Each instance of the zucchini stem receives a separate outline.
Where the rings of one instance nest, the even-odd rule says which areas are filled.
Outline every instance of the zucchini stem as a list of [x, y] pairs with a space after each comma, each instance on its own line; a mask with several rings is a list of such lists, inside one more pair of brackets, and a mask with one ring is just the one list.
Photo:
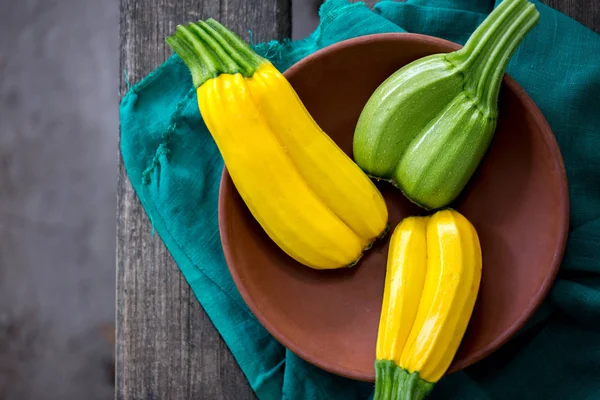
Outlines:
[[202, 21], [191, 23], [186, 26], [178, 25], [175, 34], [166, 38], [166, 42], [188, 67], [191, 73], [194, 86], [197, 88], [209, 79], [214, 78], [221, 74], [241, 74], [245, 77], [251, 77], [259, 66], [266, 61], [256, 53], [244, 42], [232, 32], [213, 19], [210, 19], [206, 22]]
[[[520, 15], [518, 19], [503, 36], [499, 45], [495, 50], [487, 64], [482, 76], [479, 81], [477, 90], [478, 96], [481, 96], [487, 107], [495, 109], [503, 76], [510, 60], [513, 54], [516, 50], [524, 37], [537, 23], [539, 19], [539, 13], [533, 4], [528, 4], [527, 9]], [[493, 82], [493, 85], [485, 85], [484, 82]]]
[[233, 58], [241, 70], [244, 76], [251, 76], [256, 67], [255, 68], [256, 63], [253, 63], [246, 57], [243, 54], [239, 49], [235, 47], [220, 33], [211, 26], [204, 21], [199, 21], [195, 24], [202, 28], [206, 32], [210, 34], [221, 46], [226, 53]]
[[208, 47], [216, 56], [219, 61], [219, 66], [222, 72], [232, 74], [239, 72], [239, 68], [233, 59], [229, 56], [225, 50], [215, 39], [202, 29], [200, 25], [196, 24], [189, 24], [189, 29], [194, 33], [196, 37], [203, 41], [204, 45]]
[[465, 89], [482, 102], [483, 108], [491, 118], [495, 118], [497, 111], [496, 103], [503, 76], [512, 55], [521, 42], [523, 38], [535, 25], [539, 18], [539, 14], [534, 5], [525, 0], [504, 0], [490, 14], [475, 31], [462, 49], [448, 55], [447, 59], [455, 65], [468, 76], [465, 83]]
[[494, 48], [494, 43], [500, 34], [506, 30], [506, 28], [524, 6], [528, 3], [527, 0], [504, 0], [499, 4], [477, 28], [472, 34], [463, 48], [449, 55], [464, 72], [476, 70], [479, 65], [486, 60], [490, 50]]
[[376, 360], [375, 363], [376, 376], [375, 389], [373, 400], [388, 400], [392, 399], [405, 400], [422, 400], [430, 393], [434, 386], [434, 383], [428, 382], [422, 379], [418, 372], [411, 373], [397, 365], [391, 360]]
[[166, 42], [183, 61], [188, 67], [191, 73], [193, 82], [196, 86], [196, 82], [203, 82], [213, 77], [214, 73], [209, 68], [207, 64], [203, 62], [201, 57], [197, 53], [190, 45], [187, 40], [183, 40], [182, 35], [175, 35], [166, 38]]
[[233, 48], [238, 53], [243, 56], [247, 58], [251, 65], [255, 65], [257, 66], [263, 63], [265, 60], [257, 54], [243, 41], [236, 35], [231, 31], [217, 21], [211, 18], [205, 22], [220, 34]]

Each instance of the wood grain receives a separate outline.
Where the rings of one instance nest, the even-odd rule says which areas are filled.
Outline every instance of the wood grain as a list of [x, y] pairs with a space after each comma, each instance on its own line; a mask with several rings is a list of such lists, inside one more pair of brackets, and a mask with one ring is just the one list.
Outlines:
[[591, 29], [599, 33], [600, 33], [600, 1], [596, 0], [540, 0], [544, 3], [560, 11], [576, 20]]
[[[187, 284], [158, 236], [151, 236], [151, 226], [127, 178], [119, 151], [117, 245], [117, 297], [116, 398], [120, 400], [143, 399], [227, 399], [242, 400], [255, 398], [246, 380], [226, 346], [191, 292]], [[196, 19], [216, 17], [247, 40], [249, 28], [253, 30], [255, 41], [287, 37], [291, 28], [290, 0], [121, 0], [121, 44], [120, 71], [127, 70], [131, 83], [136, 82], [167, 58], [171, 53], [164, 43], [164, 37], [171, 33], [177, 24]], [[596, 0], [544, 0], [545, 3], [567, 14], [600, 33], [600, 3]], [[121, 75], [120, 96], [126, 92], [126, 85]], [[376, 1], [368, 0], [370, 6]]]
[[[143, 399], [255, 399], [254, 395], [245, 378], [228, 349], [191, 292], [189, 287], [158, 236], [151, 236], [151, 226], [127, 178], [119, 151], [117, 246], [117, 333], [116, 356], [116, 398], [120, 400]], [[169, 57], [172, 51], [164, 44], [164, 38], [174, 31], [177, 24], [210, 17], [216, 18], [247, 40], [249, 28], [253, 30], [254, 40], [260, 41], [290, 36], [289, 0], [267, 0], [257, 1], [235, 0], [121, 0], [121, 36], [120, 71], [127, 70], [130, 82], [135, 83]], [[120, 97], [126, 92], [126, 84], [121, 76]]]

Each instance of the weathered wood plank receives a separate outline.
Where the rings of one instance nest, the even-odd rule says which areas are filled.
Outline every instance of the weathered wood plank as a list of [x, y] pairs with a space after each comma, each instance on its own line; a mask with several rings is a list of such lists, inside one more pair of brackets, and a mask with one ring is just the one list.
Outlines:
[[[120, 400], [139, 399], [253, 399], [254, 395], [226, 346], [196, 300], [158, 236], [150, 236], [151, 227], [128, 180], [119, 154], [117, 245], [117, 299], [116, 398]], [[136, 82], [169, 56], [171, 51], [164, 45], [163, 38], [179, 23], [201, 18], [216, 17], [246, 38], [251, 27], [257, 41], [288, 36], [290, 32], [290, 0], [248, 1], [236, 0], [121, 0], [121, 54], [120, 71], [127, 69], [131, 82]], [[569, 15], [594, 30], [600, 33], [600, 3], [596, 0], [542, 0], [547, 4]], [[126, 86], [121, 76], [120, 95], [125, 94]], [[366, 0], [371, 6], [376, 0]]]
[[544, 3], [566, 14], [591, 29], [599, 33], [600, 33], [600, 2], [597, 0], [540, 0]]
[[[117, 301], [116, 398], [120, 400], [139, 399], [251, 399], [255, 398], [246, 380], [226, 346], [199, 304], [158, 236], [151, 236], [151, 226], [129, 182], [119, 154], [117, 246]], [[173, 32], [177, 24], [210, 17], [216, 18], [247, 39], [248, 29], [252, 29], [256, 41], [290, 36], [290, 13], [289, 0], [248, 1], [240, 0], [121, 0], [121, 40], [120, 71], [127, 70], [130, 81], [134, 83], [154, 69], [170, 55], [171, 51], [164, 43], [164, 37]], [[121, 76], [120, 95], [126, 93], [126, 84]]]

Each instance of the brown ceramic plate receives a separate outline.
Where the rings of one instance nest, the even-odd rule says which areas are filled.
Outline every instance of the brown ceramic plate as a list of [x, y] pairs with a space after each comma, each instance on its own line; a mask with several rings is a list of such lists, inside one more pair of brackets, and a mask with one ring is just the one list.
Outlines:
[[[554, 279], [563, 254], [568, 227], [568, 197], [566, 176], [560, 152], [552, 132], [539, 109], [515, 81], [506, 76], [500, 98], [500, 116], [497, 130], [489, 151], [473, 179], [453, 206], [473, 223], [479, 233], [483, 255], [483, 276], [477, 303], [466, 334], [449, 372], [465, 368], [495, 351], [522, 327], [545, 297]], [[317, 271], [301, 265], [289, 257], [272, 242], [252, 216], [238, 194], [228, 174], [224, 170], [219, 201], [219, 220], [224, 253], [235, 283], [254, 314], [272, 335], [285, 346], [304, 359], [328, 371], [354, 379], [373, 381], [376, 337], [381, 305], [389, 237], [381, 241], [351, 270]], [[375, 88], [393, 72], [411, 61], [430, 54], [455, 50], [457, 45], [440, 39], [414, 34], [382, 34], [353, 39], [330, 46], [308, 57], [292, 67], [285, 74], [314, 118], [342, 149], [351, 155], [354, 128], [362, 108]], [[404, 198], [401, 192], [384, 182], [379, 187], [386, 200], [393, 227], [405, 216], [424, 213]]]

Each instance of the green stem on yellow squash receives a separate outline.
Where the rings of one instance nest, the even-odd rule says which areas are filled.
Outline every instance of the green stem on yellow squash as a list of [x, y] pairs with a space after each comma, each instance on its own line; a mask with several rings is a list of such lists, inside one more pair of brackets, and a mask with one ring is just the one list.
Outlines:
[[373, 400], [422, 400], [430, 393], [435, 383], [427, 382], [420, 377], [418, 372], [411, 373], [397, 365], [392, 360], [377, 360], [375, 363], [376, 376], [375, 391]]
[[198, 50], [191, 46], [186, 36], [178, 27], [178, 32], [174, 35], [166, 38], [166, 42], [183, 61], [188, 67], [191, 73], [193, 82], [196, 88], [202, 83], [215, 76], [217, 72], [215, 62], [211, 59], [207, 48], [205, 52], [198, 52]]
[[232, 32], [211, 18], [206, 22], [202, 21], [191, 23], [186, 26], [178, 25], [175, 34], [166, 38], [167, 43], [189, 68], [196, 89], [209, 79], [216, 77], [221, 74], [234, 74], [239, 73], [246, 77], [252, 76], [256, 70], [265, 60], [257, 54], [245, 43]]
[[196, 37], [200, 39], [214, 54], [220, 63], [220, 67], [223, 73], [232, 74], [239, 72], [239, 67], [220, 44], [208, 33], [202, 29], [201, 25], [192, 23], [188, 25], [190, 31], [192, 31]]
[[[240, 67], [242, 75], [247, 76], [251, 76], [259, 63], [254, 63], [244, 56], [244, 52], [237, 46], [232, 45], [224, 36], [211, 25], [204, 21], [199, 21], [195, 24], [202, 29], [212, 37], [230, 57], [234, 59], [236, 64]], [[217, 25], [218, 22], [214, 21]], [[232, 36], [236, 36], [232, 34]]]
[[216, 31], [234, 48], [236, 53], [238, 53], [244, 57], [246, 57], [251, 64], [257, 66], [263, 63], [265, 60], [257, 54], [243, 41], [236, 35], [231, 31], [221, 24], [214, 19], [210, 18], [205, 22], [210, 26]]

